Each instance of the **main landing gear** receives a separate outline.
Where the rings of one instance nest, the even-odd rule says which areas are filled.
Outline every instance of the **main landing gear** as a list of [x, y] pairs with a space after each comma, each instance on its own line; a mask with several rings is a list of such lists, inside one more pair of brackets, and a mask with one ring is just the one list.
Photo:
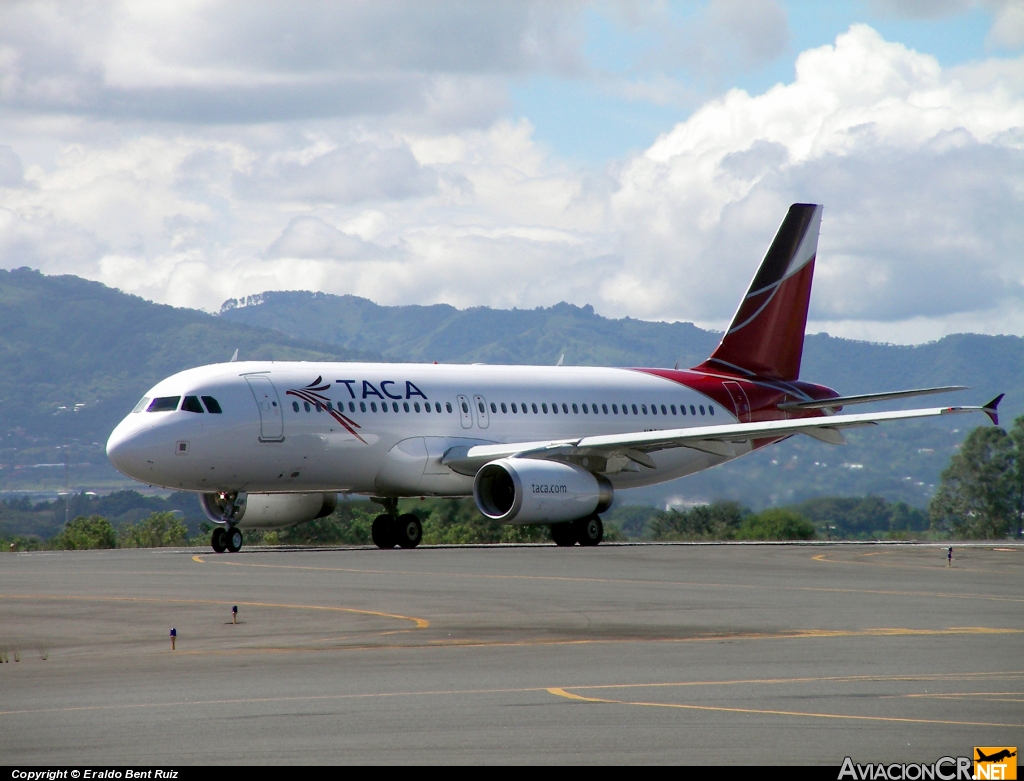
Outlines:
[[414, 514], [397, 514], [397, 499], [391, 498], [378, 499], [373, 500], [384, 506], [385, 512], [377, 517], [372, 524], [371, 531], [372, 540], [376, 546], [382, 549], [391, 549], [397, 545], [402, 548], [411, 549], [417, 547], [422, 539], [422, 526], [420, 521]]
[[552, 539], [558, 547], [572, 547], [578, 542], [581, 546], [588, 547], [599, 545], [603, 538], [603, 524], [601, 518], [595, 514], [586, 518], [570, 522], [551, 524], [551, 531]]
[[241, 531], [236, 527], [231, 526], [226, 529], [222, 527], [215, 528], [211, 537], [211, 543], [213, 550], [217, 553], [222, 553], [226, 551], [233, 552], [237, 552], [241, 549], [243, 542], [243, 536]]

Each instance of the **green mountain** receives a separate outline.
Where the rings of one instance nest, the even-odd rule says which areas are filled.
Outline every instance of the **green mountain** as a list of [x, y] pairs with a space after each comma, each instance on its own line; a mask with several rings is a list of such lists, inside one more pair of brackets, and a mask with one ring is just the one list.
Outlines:
[[[228, 359], [237, 347], [243, 359], [382, 360], [554, 364], [563, 353], [568, 365], [691, 366], [707, 357], [720, 335], [688, 324], [602, 318], [590, 308], [564, 304], [532, 310], [456, 309], [447, 305], [383, 307], [361, 298], [313, 293], [271, 293], [225, 304], [220, 316], [155, 304], [73, 276], [48, 277], [28, 269], [0, 272], [0, 434], [0, 492], [56, 492], [67, 483], [73, 491], [105, 491], [139, 487], [111, 469], [102, 448], [111, 429], [153, 382], [184, 368]], [[733, 499], [755, 509], [830, 495], [865, 496], [871, 494], [924, 507], [940, 474], [967, 431], [985, 420], [975, 416], [883, 426], [851, 432], [849, 446], [834, 447], [799, 436], [732, 464], [673, 483], [622, 494], [621, 501], [657, 503]], [[972, 384], [972, 391], [937, 398], [924, 404], [979, 403], [1005, 391], [1004, 421], [1024, 412], [1024, 340], [1010, 336], [955, 335], [930, 344], [908, 347], [851, 341], [818, 334], [807, 338], [803, 376], [849, 393], [946, 384]]]
[[228, 360], [236, 348], [244, 359], [349, 360], [360, 355], [342, 346], [292, 338], [278, 331], [246, 325], [198, 311], [159, 305], [74, 276], [45, 276], [31, 269], [0, 271], [0, 430], [0, 489], [55, 490], [64, 486], [65, 441], [72, 487], [91, 490], [132, 485], [109, 466], [102, 448], [110, 431], [153, 383], [187, 367]]
[[[698, 328], [690, 323], [670, 323], [606, 318], [596, 314], [591, 306], [578, 307], [566, 303], [530, 310], [498, 310], [482, 307], [460, 310], [447, 305], [385, 307], [355, 296], [304, 292], [269, 292], [242, 300], [228, 300], [219, 314], [226, 321], [273, 329], [298, 339], [315, 339], [353, 350], [379, 354], [386, 360], [464, 363], [554, 364], [564, 354], [566, 364], [581, 365], [665, 367], [697, 365], [711, 353], [722, 334]], [[813, 334], [806, 337], [802, 378], [832, 386], [846, 394], [905, 388], [957, 384], [971, 385], [977, 401], [986, 401], [998, 393], [1024, 388], [1024, 338], [959, 333], [925, 345], [905, 346], [864, 342]], [[1010, 394], [1005, 408], [1019, 414], [1024, 411], [1024, 394]]]
[[[386, 307], [358, 297], [305, 292], [270, 292], [240, 300], [227, 300], [220, 313], [224, 320], [275, 329], [296, 338], [313, 337], [351, 349], [379, 353], [392, 361], [419, 361], [554, 364], [563, 353], [567, 364], [627, 366], [692, 366], [711, 353], [721, 335], [689, 324], [602, 318], [589, 306], [558, 305], [530, 310], [457, 309], [448, 305]], [[626, 501], [700, 501], [718, 498], [734, 499], [752, 507], [799, 502], [822, 495], [875, 495], [924, 507], [949, 459], [969, 429], [985, 422], [982, 416], [894, 424], [850, 433], [848, 446], [835, 447], [799, 436], [731, 464], [669, 484], [623, 494]], [[806, 338], [802, 376], [849, 394], [919, 387], [960, 384], [972, 386], [970, 391], [887, 406], [978, 404], [1006, 392], [1002, 408], [1004, 421], [1024, 413], [1024, 338], [960, 334], [919, 346], [876, 344], [813, 334]]]

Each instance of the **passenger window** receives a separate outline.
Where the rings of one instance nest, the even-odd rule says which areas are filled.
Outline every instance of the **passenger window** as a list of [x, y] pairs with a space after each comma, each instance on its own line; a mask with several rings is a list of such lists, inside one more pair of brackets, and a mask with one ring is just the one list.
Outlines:
[[685, 416], [687, 413], [685, 405], [680, 405], [680, 410], [681, 414]]
[[490, 405], [491, 411], [492, 413], [496, 413], [498, 411], [494, 402], [491, 402]]
[[[434, 405], [434, 410], [439, 416], [441, 413], [441, 402], [435, 400]], [[452, 410], [452, 405], [448, 403], [448, 411], [451, 412]]]
[[[501, 406], [501, 409], [502, 413], [507, 414], [507, 409], [506, 405], [503, 401], [500, 406]], [[493, 408], [493, 403], [492, 406]]]
[[700, 405], [699, 410], [700, 408], [700, 413], [702, 416], [705, 415], [705, 409], [703, 405]]
[[468, 409], [468, 405], [465, 401], [461, 404], [463, 412], [468, 414], [469, 410]]
[[404, 411], [408, 413], [410, 410], [410, 406], [408, 402], [403, 402], [403, 405]]
[[[536, 403], [534, 403], [530, 406], [532, 406], [532, 410], [534, 414], [538, 414], [538, 408]], [[544, 411], [546, 412], [546, 407]]]
[[632, 407], [632, 412], [635, 416], [639, 414], [638, 410], [637, 405], [633, 404]]
[[372, 412], [376, 413], [377, 411], [377, 407], [375, 402], [371, 402], [370, 404], [370, 408]]
[[511, 406], [511, 410], [513, 414], [518, 412], [517, 408], [517, 404], [513, 401], [510, 406]]
[[641, 404], [641, 409], [644, 415], [648, 415], [648, 411], [646, 405]]
[[424, 412], [429, 413], [432, 411], [431, 405], [432, 404], [428, 402], [423, 405]]
[[187, 411], [195, 413], [204, 413], [203, 407], [201, 405], [197, 396], [185, 396], [181, 408], [183, 411]]
[[573, 402], [572, 407], [574, 414], [579, 414], [579, 410], [577, 406], [578, 405], [574, 403]]
[[172, 397], [162, 397], [154, 398], [147, 408], [147, 412], [173, 411], [177, 409], [181, 396], [174, 396]]
[[690, 414], [692, 415], [697, 415], [694, 405], [690, 405], [689, 410], [690, 408]]
[[[392, 402], [392, 406], [393, 412], [397, 413], [399, 410], [399, 406], [397, 402]], [[408, 409], [408, 405], [406, 405], [406, 409]]]
[[674, 416], [678, 415], [677, 414], [677, 409], [675, 405], [673, 404], [674, 405], [670, 405], [671, 413]]
[[299, 405], [297, 401], [293, 401], [292, 404], [293, 409], [295, 412], [299, 412]]
[[379, 406], [381, 407], [381, 412], [385, 413], [389, 411], [389, 408], [387, 402], [381, 402], [383, 403]]
[[132, 413], [136, 413], [140, 412], [147, 407], [150, 401], [150, 397], [143, 397], [140, 401], [135, 407], [132, 411]]
[[349, 411], [354, 413], [355, 411], [355, 403], [351, 401], [349, 403]]
[[709, 410], [709, 414], [713, 416], [714, 414], [714, 409], [713, 405], [709, 405], [708, 410]]
[[[542, 403], [541, 406], [543, 414], [548, 414], [548, 408], [546, 404], [547, 403]], [[536, 407], [533, 408], [536, 409]]]
[[557, 404], [553, 404], [551, 405], [552, 413], [554, 414], [558, 414], [558, 406]]
[[617, 415], [618, 413], [618, 409], [617, 404], [612, 404], [612, 410], [613, 414]]
[[360, 408], [361, 412], [366, 412], [366, 403], [364, 402], [360, 402]]
[[653, 404], [651, 406], [651, 410], [652, 414], [656, 415], [658, 414], [658, 410], [657, 405]]
[[568, 414], [568, 408], [566, 404], [564, 403], [562, 403], [562, 409], [564, 414]]
[[667, 415], [668, 413], [665, 405], [661, 405], [661, 412], [663, 415]]
[[309, 403], [307, 402], [303, 402], [303, 404], [304, 408], [307, 413], [311, 411], [311, 407]]
[[584, 414], [589, 414], [588, 411], [588, 405], [584, 403], [583, 405], [582, 403], [582, 409]]

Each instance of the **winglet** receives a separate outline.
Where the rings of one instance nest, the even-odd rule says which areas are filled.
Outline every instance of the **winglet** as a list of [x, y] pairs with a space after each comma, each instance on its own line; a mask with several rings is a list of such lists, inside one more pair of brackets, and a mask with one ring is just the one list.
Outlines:
[[239, 350], [240, 349], [236, 348], [229, 362], [236, 362], [238, 359]]
[[986, 413], [994, 425], [998, 425], [998, 419], [997, 408], [1005, 394], [1000, 394], [982, 407], [982, 411]]

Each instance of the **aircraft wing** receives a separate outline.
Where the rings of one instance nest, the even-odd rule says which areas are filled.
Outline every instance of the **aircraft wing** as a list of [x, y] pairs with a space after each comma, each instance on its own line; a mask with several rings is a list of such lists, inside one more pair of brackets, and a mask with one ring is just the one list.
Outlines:
[[778, 439], [801, 433], [832, 444], [844, 444], [842, 429], [872, 425], [884, 422], [984, 411], [994, 423], [998, 422], [996, 408], [1001, 399], [1001, 395], [984, 406], [957, 406], [782, 420], [705, 426], [532, 442], [455, 447], [445, 453], [442, 462], [458, 472], [472, 475], [487, 462], [506, 457], [543, 458], [557, 459], [569, 457], [596, 456], [606, 458], [620, 456], [642, 466], [654, 468], [655, 464], [647, 454], [671, 448], [686, 447], [725, 457], [737, 456], [733, 445], [757, 439]]

